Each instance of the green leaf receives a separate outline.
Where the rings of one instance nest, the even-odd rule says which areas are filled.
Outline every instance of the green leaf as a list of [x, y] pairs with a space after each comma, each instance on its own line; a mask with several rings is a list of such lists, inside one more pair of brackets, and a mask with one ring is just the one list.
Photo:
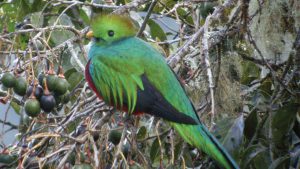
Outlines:
[[278, 158], [274, 161], [272, 163], [269, 167], [269, 169], [277, 169], [288, 168], [287, 165], [289, 161], [290, 157], [288, 156], [282, 156], [284, 157], [280, 157]]
[[19, 106], [16, 102], [12, 101], [11, 104], [10, 104], [14, 111], [19, 115], [20, 115], [20, 111], [21, 109], [20, 104]]
[[159, 141], [157, 137], [153, 142], [150, 149], [150, 159], [153, 164], [155, 160], [155, 159], [159, 157], [160, 155], [159, 156], [160, 152], [160, 150]]
[[[178, 2], [174, 0], [162, 0], [162, 2], [166, 7], [171, 9], [172, 7], [173, 9], [174, 5]], [[159, 12], [161, 12], [160, 10]], [[159, 3], [158, 2], [158, 4], [159, 4]]]
[[11, 20], [9, 22], [8, 20], [7, 27], [8, 32], [14, 32], [15, 30], [15, 23], [16, 25], [15, 21]]
[[288, 103], [276, 111], [273, 116], [271, 125], [272, 131], [272, 139], [278, 149], [286, 150], [287, 152], [289, 145], [289, 137], [287, 137], [288, 133], [290, 132], [294, 125], [294, 122], [296, 118], [296, 114], [298, 110], [299, 106], [299, 104], [293, 103]]
[[183, 143], [185, 143], [181, 140], [175, 145], [174, 150], [174, 160], [178, 160], [182, 151]]
[[36, 13], [32, 13], [30, 16], [31, 22], [32, 25], [38, 28], [38, 27], [42, 27], [44, 21], [44, 17], [41, 17], [42, 13], [43, 12], [34, 12]]
[[1, 10], [3, 10], [3, 11], [7, 17], [11, 17], [15, 16], [15, 12], [17, 12], [13, 9], [15, 9], [13, 4], [11, 3], [0, 3]]
[[241, 83], [245, 85], [246, 85], [250, 84], [253, 80], [258, 79], [260, 75], [260, 71], [261, 71], [259, 67], [257, 65], [252, 62], [247, 61], [243, 61], [242, 64], [242, 72]]
[[34, 2], [30, 5], [31, 7], [31, 12], [35, 12], [40, 11], [44, 8], [44, 5], [48, 2], [46, 1], [38, 0], [34, 0]]
[[168, 133], [161, 135], [159, 136], [161, 137], [159, 137], [161, 141], [162, 145], [162, 147], [160, 147], [158, 138], [155, 139], [152, 143], [150, 150], [150, 159], [153, 164], [157, 158], [158, 159], [159, 156], [160, 158], [160, 149], [163, 148], [164, 142], [165, 137], [166, 139], [167, 134]]
[[256, 110], [253, 110], [248, 116], [245, 121], [245, 125], [244, 132], [245, 137], [249, 140], [251, 140], [251, 139], [254, 135], [256, 131], [258, 123], [258, 115]]
[[145, 126], [141, 126], [143, 127], [140, 127], [137, 133], [137, 139], [140, 140], [145, 138], [147, 133], [147, 130]]
[[243, 154], [242, 158], [241, 167], [242, 168], [249, 168], [250, 164], [256, 156], [263, 152], [267, 151], [267, 148], [260, 145], [254, 145], [249, 147], [248, 147]]
[[228, 130], [224, 140], [223, 139], [223, 144], [226, 149], [237, 158], [239, 155], [239, 149], [242, 143], [243, 139], [244, 122], [243, 115], [242, 115], [235, 119], [232, 125], [229, 130]]
[[201, 4], [200, 9], [200, 13], [202, 17], [203, 18], [205, 19], [208, 15], [213, 13], [214, 9], [214, 8], [216, 5], [212, 3], [206, 3], [204, 4], [205, 3]]
[[69, 70], [65, 71], [64, 75], [66, 79], [70, 78], [71, 74], [75, 73], [78, 71], [74, 68], [70, 68], [72, 69], [67, 69]]
[[177, 7], [177, 12], [179, 16], [185, 20], [188, 24], [193, 25], [194, 25], [194, 23], [191, 15], [190, 12], [185, 10], [184, 8], [180, 7], [178, 9]]
[[150, 19], [148, 20], [148, 24], [150, 28], [150, 33], [153, 39], [159, 38], [158, 39], [161, 41], [163, 41], [167, 39], [166, 35], [162, 28], [161, 28], [159, 24], [157, 24], [154, 20]]
[[233, 118], [225, 118], [222, 120], [218, 121], [216, 125], [214, 130], [212, 131], [216, 138], [217, 138], [221, 141], [219, 142], [223, 142], [229, 129], [232, 124], [233, 124], [234, 120]]
[[30, 38], [28, 34], [19, 34], [16, 39], [18, 47], [22, 49], [23, 50], [25, 50], [27, 48], [29, 39]]
[[[8, 32], [13, 32], [15, 31], [15, 27], [16, 23], [17, 12], [15, 4], [11, 3], [2, 3], [1, 5], [1, 9], [5, 15], [1, 16], [2, 20], [3, 18], [2, 24], [0, 24], [3, 30], [4, 27], [6, 27]], [[2, 29], [1, 32], [3, 31]]]
[[84, 77], [82, 74], [83, 73], [76, 72], [78, 71], [74, 68], [70, 68], [72, 69], [67, 70], [64, 75], [65, 75], [65, 77], [67, 80], [69, 84], [69, 90], [72, 91], [81, 81]]
[[[51, 35], [51, 39], [54, 44], [60, 44], [64, 42], [74, 36], [74, 33], [70, 32], [72, 31], [64, 30], [54, 30]], [[49, 25], [53, 25], [55, 24], [59, 25], [74, 26], [70, 18], [70, 17], [65, 14], [64, 14], [59, 17], [61, 18], [55, 17], [51, 17], [51, 19], [49, 21]]]
[[260, 89], [260, 93], [266, 97], [266, 98], [270, 98], [270, 97], [272, 94], [272, 82], [270, 78], [267, 79], [263, 82], [259, 88]]
[[[17, 21], [22, 21], [27, 14], [30, 13], [30, 7], [27, 1], [25, 0], [20, 0], [19, 3], [17, 1], [18, 5], [17, 3], [18, 8]], [[16, 10], [15, 8], [14, 10]]]
[[253, 163], [255, 169], [264, 169], [267, 167], [265, 166], [270, 166], [271, 162], [270, 155], [269, 151], [264, 151], [260, 153], [254, 158]]
[[243, 116], [239, 116], [238, 118], [234, 119], [225, 119], [217, 123], [216, 128], [214, 133], [216, 136], [216, 137], [220, 139], [224, 146], [230, 153], [234, 155], [234, 157], [237, 157], [239, 152], [239, 149], [241, 145], [243, 138], [244, 123]]
[[90, 21], [88, 16], [84, 10], [83, 9], [79, 9], [80, 14], [79, 14], [81, 19], [82, 19], [85, 24], [89, 24]]

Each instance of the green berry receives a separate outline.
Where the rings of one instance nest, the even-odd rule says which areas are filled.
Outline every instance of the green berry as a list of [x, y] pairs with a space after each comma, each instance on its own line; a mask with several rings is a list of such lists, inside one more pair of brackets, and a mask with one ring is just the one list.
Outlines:
[[57, 77], [58, 79], [57, 75], [53, 74], [48, 74], [46, 78], [47, 84], [47, 88], [48, 86], [49, 91], [53, 91], [55, 89], [56, 85]]
[[16, 82], [16, 78], [12, 73], [8, 72], [7, 72], [2, 76], [1, 80], [3, 85], [8, 88], [14, 87], [14, 86]]
[[34, 117], [38, 116], [39, 112], [40, 114], [41, 109], [39, 101], [35, 98], [32, 98], [28, 99], [25, 103], [25, 111], [28, 116]]
[[16, 79], [16, 83], [14, 87], [13, 88], [14, 92], [19, 95], [22, 96], [24, 96], [26, 93], [27, 87], [27, 83], [25, 79], [26, 78], [21, 77], [19, 77]]
[[59, 77], [56, 79], [54, 91], [57, 95], [61, 95], [65, 94], [68, 89], [68, 85], [69, 85], [66, 79], [61, 77]]

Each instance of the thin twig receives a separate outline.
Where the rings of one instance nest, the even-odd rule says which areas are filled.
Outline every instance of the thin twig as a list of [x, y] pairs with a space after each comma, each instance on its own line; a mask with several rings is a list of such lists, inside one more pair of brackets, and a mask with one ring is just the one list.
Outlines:
[[153, 0], [147, 12], [147, 15], [146, 15], [142, 24], [137, 34], [135, 35], [138, 37], [140, 37], [142, 34], [151, 15], [152, 12], [157, 2], [157, 0]]
[[142, 5], [147, 3], [149, 0], [133, 0], [133, 1], [125, 5], [119, 7], [113, 12], [117, 14], [122, 14], [130, 10], [130, 9], [134, 9]]
[[24, 29], [13, 32], [0, 36], [0, 38], [4, 38], [19, 34], [25, 33], [36, 32], [50, 31], [59, 30], [67, 30], [72, 32], [77, 35], [81, 34], [80, 33], [80, 31], [79, 31], [73, 27], [71, 26], [59, 25], [55, 25], [57, 26], [52, 26], [41, 28], [28, 29]]
[[0, 119], [0, 123], [2, 123], [2, 124], [10, 126], [12, 129], [18, 129], [18, 126], [14, 124], [10, 123], [12, 122], [4, 121]]
[[60, 162], [57, 167], [58, 168], [63, 168], [63, 167], [66, 162], [68, 158], [75, 149], [76, 145], [77, 144], [73, 144], [65, 155], [60, 161]]
[[204, 34], [203, 34], [201, 46], [201, 57], [206, 67], [206, 70], [208, 78], [210, 92], [211, 102], [211, 124], [210, 128], [212, 129], [213, 128], [215, 124], [214, 120], [215, 116], [215, 102], [214, 87], [213, 75], [210, 62], [209, 59], [209, 48], [208, 44], [209, 34], [208, 29], [210, 22], [211, 15], [208, 15], [205, 21], [205, 23], [203, 27]]
[[57, 3], [53, 4], [53, 6], [56, 6], [64, 4], [71, 5], [73, 4], [78, 5], [85, 6], [89, 6], [97, 8], [115, 9], [119, 8], [119, 6], [110, 5], [100, 4], [87, 2], [75, 1], [74, 0], [70, 1], [62, 1], [58, 0]]

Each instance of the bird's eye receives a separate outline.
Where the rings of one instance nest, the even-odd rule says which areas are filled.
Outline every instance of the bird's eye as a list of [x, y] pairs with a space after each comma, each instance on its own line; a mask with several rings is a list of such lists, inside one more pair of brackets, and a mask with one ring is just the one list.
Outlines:
[[113, 30], [109, 30], [108, 32], [108, 36], [113, 37], [114, 35], [114, 31]]

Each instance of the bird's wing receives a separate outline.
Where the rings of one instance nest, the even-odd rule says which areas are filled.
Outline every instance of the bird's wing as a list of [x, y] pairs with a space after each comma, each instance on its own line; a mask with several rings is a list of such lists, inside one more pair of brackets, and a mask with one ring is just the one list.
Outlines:
[[142, 81], [144, 86], [144, 90], [139, 89], [137, 94], [138, 98], [136, 105], [136, 110], [139, 112], [145, 112], [172, 122], [174, 122], [182, 124], [190, 124], [194, 125], [198, 124], [196, 120], [182, 112], [181, 112], [168, 102], [161, 92], [157, 90], [154, 85], [150, 82], [146, 75], [142, 75]]

